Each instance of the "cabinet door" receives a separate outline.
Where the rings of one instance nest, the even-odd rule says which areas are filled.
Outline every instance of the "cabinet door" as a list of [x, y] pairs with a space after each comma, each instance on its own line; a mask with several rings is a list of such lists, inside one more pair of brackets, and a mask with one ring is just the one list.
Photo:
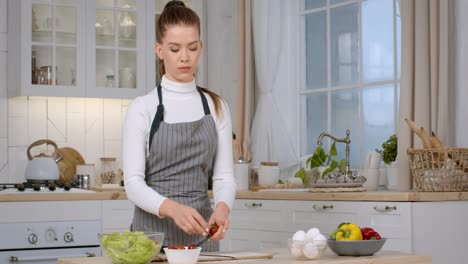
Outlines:
[[372, 228], [379, 232], [380, 235], [388, 239], [383, 248], [385, 250], [389, 250], [407, 252], [412, 252], [412, 242], [411, 217], [412, 203], [382, 202], [366, 202], [362, 212], [362, 218], [359, 223], [362, 227], [367, 226]]
[[133, 219], [134, 211], [134, 204], [127, 200], [102, 200], [102, 228], [103, 232], [123, 231], [129, 230]]
[[289, 231], [290, 215], [285, 214], [287, 207], [287, 202], [282, 201], [264, 200], [246, 200], [240, 199], [235, 201], [231, 215], [231, 228], [247, 230], [276, 231]]
[[10, 90], [14, 89], [9, 96], [22, 95], [65, 96], [85, 96], [85, 74], [84, 70], [85, 60], [84, 6], [86, 2], [74, 0], [38, 1], [24, 0], [26, 1], [9, 1], [9, 27], [9, 31], [17, 34], [9, 34], [9, 46], [12, 52], [9, 56], [9, 62], [12, 66]]
[[133, 98], [137, 96], [142, 95], [146, 92], [145, 40], [146, 40], [145, 0], [97, 0], [93, 1], [86, 1], [88, 38], [87, 53], [88, 68], [87, 83], [87, 97], [93, 97], [120, 98]]
[[259, 231], [231, 228], [228, 232], [228, 234], [222, 242], [220, 247], [221, 251], [225, 251], [250, 250], [254, 250], [268, 248], [283, 248], [287, 247], [287, 242], [291, 235], [290, 233], [286, 232]]
[[293, 220], [292, 231], [303, 230], [307, 232], [307, 230], [313, 227], [319, 228], [322, 234], [326, 236], [333, 232], [340, 223], [349, 222], [359, 223], [359, 213], [364, 205], [363, 203], [355, 202], [325, 201], [291, 201], [289, 207], [291, 211], [290, 214]]

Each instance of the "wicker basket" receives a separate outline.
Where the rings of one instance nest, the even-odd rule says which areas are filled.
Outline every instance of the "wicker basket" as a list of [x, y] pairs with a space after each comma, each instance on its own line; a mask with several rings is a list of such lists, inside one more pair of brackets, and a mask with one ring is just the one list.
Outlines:
[[407, 151], [411, 173], [415, 186], [418, 191], [433, 192], [440, 192], [461, 191], [468, 190], [468, 148], [438, 148], [436, 149], [408, 149]]

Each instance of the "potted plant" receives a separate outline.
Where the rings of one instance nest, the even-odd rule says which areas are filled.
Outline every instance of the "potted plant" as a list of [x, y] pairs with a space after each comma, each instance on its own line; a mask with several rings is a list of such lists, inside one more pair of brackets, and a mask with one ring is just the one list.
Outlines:
[[389, 137], [382, 145], [382, 150], [376, 149], [376, 152], [380, 153], [385, 164], [389, 165], [393, 162], [395, 162], [397, 154], [397, 145], [398, 141], [397, 134], [394, 134]]
[[[311, 169], [313, 173], [311, 177], [315, 180], [319, 178], [323, 179], [327, 174], [334, 171], [338, 169], [341, 173], [345, 171], [346, 163], [346, 159], [337, 160], [337, 155], [336, 142], [333, 142], [328, 153], [324, 150], [322, 146], [320, 145], [315, 149], [313, 155], [306, 159], [306, 168]], [[301, 168], [294, 176], [301, 178], [306, 187], [309, 183], [309, 176], [308, 178], [305, 168]]]
[[382, 145], [382, 149], [376, 149], [376, 151], [382, 155], [382, 159], [385, 165], [386, 178], [388, 183], [387, 188], [390, 189], [395, 189], [397, 186], [397, 163], [396, 163], [398, 139], [397, 134], [392, 134]]

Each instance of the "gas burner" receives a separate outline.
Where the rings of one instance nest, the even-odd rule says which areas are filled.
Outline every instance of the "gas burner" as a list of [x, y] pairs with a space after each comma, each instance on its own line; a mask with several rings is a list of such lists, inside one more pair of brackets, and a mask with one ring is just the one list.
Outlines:
[[73, 183], [69, 184], [70, 183], [61, 184], [63, 183], [58, 183], [55, 181], [32, 181], [28, 180], [27, 182], [19, 183], [21, 184], [16, 184], [15, 187], [19, 191], [24, 191], [27, 189], [31, 189], [37, 192], [46, 190], [50, 191], [54, 191], [58, 188], [62, 188], [66, 191], [68, 191], [72, 188], [76, 187]]

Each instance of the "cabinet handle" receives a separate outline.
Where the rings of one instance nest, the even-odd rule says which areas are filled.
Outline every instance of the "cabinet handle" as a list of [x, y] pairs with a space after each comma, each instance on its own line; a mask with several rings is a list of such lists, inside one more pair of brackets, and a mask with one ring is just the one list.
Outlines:
[[389, 212], [397, 210], [397, 206], [384, 206], [386, 207], [380, 206], [374, 206], [373, 209], [379, 212]]
[[262, 203], [246, 203], [248, 202], [244, 203], [245, 206], [250, 208], [255, 207], [261, 207], [262, 205]]
[[316, 204], [314, 204], [313, 207], [313, 209], [318, 210], [325, 210], [332, 209], [335, 207], [332, 205], [324, 205], [320, 206]]

